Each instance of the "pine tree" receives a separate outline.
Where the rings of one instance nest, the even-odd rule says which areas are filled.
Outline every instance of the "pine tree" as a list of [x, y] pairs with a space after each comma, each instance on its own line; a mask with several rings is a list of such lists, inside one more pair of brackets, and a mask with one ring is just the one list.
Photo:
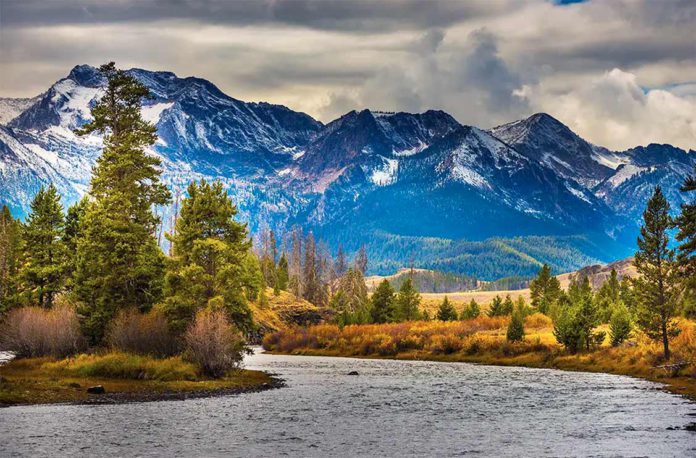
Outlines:
[[680, 332], [673, 318], [676, 311], [678, 291], [678, 271], [676, 267], [674, 250], [670, 248], [668, 231], [673, 227], [673, 220], [669, 214], [670, 206], [658, 186], [650, 200], [643, 215], [644, 222], [638, 240], [639, 251], [635, 254], [634, 264], [640, 277], [634, 280], [634, 284], [637, 303], [637, 323], [647, 336], [655, 340], [661, 340], [665, 359], [670, 359], [669, 339]]
[[284, 252], [283, 252], [278, 263], [277, 274], [277, 282], [276, 284], [278, 289], [285, 291], [288, 289], [289, 280], [288, 267], [288, 263], [287, 258]]
[[375, 290], [371, 298], [371, 321], [374, 323], [386, 323], [394, 320], [395, 310], [395, 293], [389, 281], [385, 279], [378, 286]]
[[21, 274], [29, 303], [48, 308], [53, 306], [55, 295], [61, 291], [65, 282], [65, 249], [62, 239], [64, 232], [64, 223], [63, 208], [60, 202], [60, 197], [55, 187], [51, 184], [48, 188], [42, 187], [33, 199], [24, 232], [24, 263]]
[[324, 301], [325, 295], [323, 291], [323, 287], [319, 270], [319, 261], [317, 255], [316, 243], [313, 234], [310, 232], [307, 236], [304, 245], [304, 260], [302, 268], [302, 273], [303, 295], [304, 299], [313, 304], [319, 306], [325, 305]]
[[676, 238], [679, 243], [678, 250], [677, 259], [680, 269], [680, 274], [684, 288], [685, 294], [685, 304], [687, 308], [686, 313], [692, 316], [696, 316], [696, 167], [693, 174], [687, 177], [681, 188], [681, 191], [690, 195], [692, 199], [690, 203], [683, 203], [680, 214], [676, 220], [678, 231]]
[[619, 302], [613, 306], [613, 308], [609, 323], [610, 327], [610, 333], [611, 345], [615, 347], [619, 345], [627, 339], [629, 338], [632, 331], [632, 323], [629, 311], [626, 306]]
[[475, 318], [480, 316], [480, 307], [478, 303], [472, 298], [469, 304], [462, 310], [460, 318], [462, 320], [466, 320]]
[[517, 300], [515, 306], [515, 310], [520, 313], [523, 317], [525, 317], [533, 313], [533, 311], [527, 304], [523, 296], [520, 295]]
[[616, 270], [612, 268], [610, 276], [602, 285], [597, 293], [597, 304], [600, 310], [602, 322], [607, 322], [611, 317], [614, 306], [620, 302], [621, 287]]
[[259, 260], [264, 279], [265, 285], [269, 286], [275, 289], [275, 285], [277, 281], [276, 262], [276, 244], [275, 235], [273, 231], [267, 228], [261, 229], [260, 238]]
[[559, 280], [551, 275], [551, 268], [545, 263], [540, 270], [536, 278], [531, 282], [530, 287], [532, 304], [540, 313], [548, 314], [551, 308], [559, 298], [561, 292]]
[[203, 180], [198, 184], [193, 181], [188, 188], [188, 197], [182, 201], [180, 215], [177, 220], [175, 230], [168, 238], [172, 244], [172, 257], [166, 278], [166, 297], [164, 303], [164, 310], [174, 331], [182, 332], [194, 318], [197, 312], [212, 304], [226, 312], [228, 319], [240, 329], [246, 331], [252, 329], [252, 317], [247, 301], [255, 299], [262, 288], [263, 278], [257, 259], [251, 251], [251, 244], [247, 237], [247, 226], [236, 221], [237, 208], [228, 196], [220, 182], [210, 183]]
[[458, 317], [456, 310], [449, 300], [446, 295], [443, 300], [438, 309], [437, 313], [436, 318], [441, 321], [457, 321]]
[[396, 314], [398, 321], [408, 321], [420, 319], [419, 307], [421, 298], [417, 290], [414, 286], [411, 278], [407, 278], [402, 284], [396, 299], [396, 306], [397, 312]]
[[507, 341], [512, 342], [518, 342], [524, 340], [525, 333], [524, 328], [524, 318], [521, 312], [516, 310], [516, 311], [512, 313], [511, 319], [508, 326], [506, 336]]
[[65, 267], [66, 285], [67, 289], [72, 289], [73, 279], [76, 271], [77, 261], [77, 248], [78, 242], [82, 235], [81, 223], [84, 218], [85, 213], [89, 203], [88, 198], [84, 198], [79, 201], [68, 208], [67, 214], [65, 220], [65, 225], [63, 237], [63, 242], [65, 249]]
[[366, 274], [368, 266], [368, 258], [366, 249], [365, 245], [361, 245], [357, 254], [355, 260], [354, 264], [356, 269], [360, 271], [363, 276]]
[[303, 235], [302, 231], [299, 227], [295, 227], [291, 232], [291, 249], [289, 267], [289, 286], [291, 290], [296, 297], [302, 297], [303, 290], [302, 277], [302, 264], [303, 242]]
[[160, 221], [153, 211], [153, 206], [166, 204], [170, 197], [169, 191], [160, 181], [160, 160], [145, 150], [156, 141], [156, 127], [142, 119], [140, 111], [142, 99], [150, 97], [148, 89], [134, 78], [116, 67], [113, 62], [100, 66], [100, 72], [108, 80], [104, 94], [91, 110], [93, 119], [75, 132], [80, 135], [103, 133], [104, 149], [93, 171], [88, 204], [80, 226], [82, 233], [77, 244], [77, 257], [74, 284], [74, 294], [81, 304], [79, 311], [84, 317], [83, 328], [94, 344], [100, 342], [107, 324], [120, 309], [129, 308], [148, 309], [161, 298], [164, 273], [164, 256], [157, 244], [155, 234]]
[[[362, 274], [358, 269], [349, 268], [345, 275], [340, 279], [336, 294], [332, 297], [329, 306], [340, 312], [345, 312], [346, 316], [352, 316], [349, 322], [366, 322], [370, 319], [368, 314], [369, 303], [366, 284]], [[360, 314], [360, 320], [354, 320], [355, 314]]]
[[554, 319], [554, 334], [558, 342], [566, 347], [572, 354], [582, 350], [590, 350], [592, 346], [601, 344], [605, 336], [604, 332], [595, 332], [595, 328], [599, 323], [599, 315], [595, 306], [591, 289], [583, 288], [584, 282], [578, 285], [575, 280], [572, 285], [573, 292], [563, 296], [559, 299], [558, 312]]
[[513, 314], [514, 304], [509, 294], [507, 294], [503, 303], [501, 307], [501, 314], [504, 315], [509, 315]]
[[347, 263], [344, 251], [343, 250], [342, 245], [339, 244], [335, 260], [334, 267], [335, 272], [338, 278], [339, 278], [345, 274], [347, 270]]
[[18, 272], [20, 263], [21, 251], [21, 232], [22, 226], [20, 222], [12, 217], [11, 212], [5, 204], [0, 211], [0, 314], [19, 303], [18, 292]]
[[505, 315], [503, 307], [503, 302], [502, 298], [497, 294], [492, 301], [487, 312], [487, 316], [492, 317], [501, 316]]

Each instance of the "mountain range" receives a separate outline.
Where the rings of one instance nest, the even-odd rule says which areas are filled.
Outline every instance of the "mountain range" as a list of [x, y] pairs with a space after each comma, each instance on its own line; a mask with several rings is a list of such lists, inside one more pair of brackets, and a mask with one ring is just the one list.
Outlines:
[[[542, 113], [488, 130], [464, 125], [445, 112], [433, 110], [418, 114], [354, 110], [326, 124], [281, 105], [243, 102], [225, 94], [209, 81], [193, 77], [181, 78], [172, 73], [133, 69], [127, 71], [150, 89], [154, 97], [143, 106], [143, 117], [157, 126], [159, 138], [150, 151], [163, 161], [163, 179], [180, 199], [191, 179], [222, 180], [254, 234], [267, 225], [282, 234], [295, 225], [311, 230], [334, 250], [340, 242], [348, 252], [366, 243], [373, 273], [388, 273], [407, 265], [463, 273], [486, 280], [515, 275], [532, 275], [546, 261], [558, 272], [625, 257], [633, 252], [643, 209], [656, 184], [660, 184], [676, 212], [684, 199], [678, 188], [696, 164], [696, 153], [668, 145], [652, 144], [615, 152], [585, 141], [557, 119]], [[102, 141], [99, 136], [77, 137], [72, 131], [90, 118], [89, 110], [102, 91], [105, 81], [93, 66], [80, 65], [37, 97], [26, 99], [0, 99], [0, 204], [7, 204], [16, 216], [25, 217], [34, 193], [44, 184], [54, 182], [68, 206], [87, 191], [92, 167], [100, 153]], [[160, 208], [165, 228], [171, 221], [172, 208]]]

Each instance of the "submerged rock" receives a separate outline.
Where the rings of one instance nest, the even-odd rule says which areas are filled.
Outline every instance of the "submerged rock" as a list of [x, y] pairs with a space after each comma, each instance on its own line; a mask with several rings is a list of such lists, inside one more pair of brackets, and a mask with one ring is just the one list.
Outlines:
[[106, 392], [105, 388], [101, 385], [95, 385], [97, 386], [92, 386], [87, 388], [87, 392], [91, 394], [102, 394], [106, 393]]

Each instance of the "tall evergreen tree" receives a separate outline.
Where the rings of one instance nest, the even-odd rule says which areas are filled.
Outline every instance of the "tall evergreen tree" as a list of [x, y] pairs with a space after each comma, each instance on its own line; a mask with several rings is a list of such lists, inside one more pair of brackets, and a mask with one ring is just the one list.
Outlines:
[[696, 167], [694, 174], [687, 177], [681, 188], [681, 191], [691, 196], [691, 202], [682, 205], [681, 212], [676, 221], [678, 232], [675, 239], [680, 242], [678, 249], [677, 259], [680, 269], [680, 273], [686, 294], [685, 302], [688, 308], [687, 313], [696, 317]]
[[0, 211], [0, 313], [1, 313], [18, 304], [18, 272], [20, 263], [21, 243], [21, 232], [22, 226], [20, 222], [12, 217], [11, 212], [5, 204]]
[[374, 323], [386, 323], [394, 320], [395, 310], [395, 292], [388, 280], [384, 279], [375, 290], [371, 298], [371, 321]]
[[368, 266], [368, 258], [366, 249], [365, 245], [361, 245], [356, 255], [355, 262], [354, 261], [355, 268], [361, 272], [363, 276], [366, 274]]
[[396, 315], [399, 321], [407, 321], [416, 320], [420, 318], [419, 308], [421, 299], [420, 295], [414, 285], [411, 278], [407, 278], [402, 284], [396, 298]]
[[122, 308], [135, 307], [145, 310], [161, 298], [164, 269], [164, 256], [157, 244], [155, 233], [160, 221], [153, 211], [153, 206], [166, 204], [171, 196], [160, 180], [160, 160], [145, 150], [156, 141], [156, 127], [142, 118], [140, 110], [142, 100], [151, 96], [148, 89], [133, 77], [115, 67], [114, 62], [100, 66], [100, 73], [108, 80], [104, 94], [91, 110], [93, 119], [75, 132], [81, 135], [99, 133], [104, 135], [104, 149], [93, 171], [88, 204], [80, 226], [82, 233], [78, 241], [74, 289], [75, 296], [81, 303], [80, 312], [85, 317], [83, 327], [94, 343], [99, 342], [110, 319]]
[[339, 244], [334, 264], [334, 269], [337, 276], [339, 278], [344, 275], [347, 270], [347, 264], [346, 257], [341, 244]]
[[508, 294], [507, 294], [503, 303], [501, 307], [501, 314], [504, 315], [510, 315], [513, 313], [514, 307], [514, 303], [511, 298], [512, 297]]
[[320, 264], [317, 253], [317, 244], [311, 231], [305, 239], [304, 248], [304, 261], [302, 267], [302, 273], [303, 295], [304, 299], [315, 305], [320, 306], [325, 305], [325, 296], [319, 270]]
[[283, 252], [278, 263], [277, 274], [277, 288], [280, 290], [287, 290], [289, 282], [288, 263], [287, 258], [284, 251]]
[[437, 313], [436, 318], [441, 321], [457, 321], [458, 317], [456, 310], [452, 304], [446, 295], [443, 300], [438, 309]]
[[342, 314], [341, 324], [358, 323], [366, 323], [369, 319], [369, 303], [366, 284], [362, 273], [358, 270], [350, 267], [340, 280], [337, 290], [330, 302], [329, 306]]
[[77, 259], [77, 248], [78, 242], [82, 234], [81, 225], [84, 215], [89, 204], [88, 198], [85, 197], [68, 208], [65, 220], [65, 225], [63, 237], [63, 241], [65, 248], [65, 264], [66, 280], [68, 289], [72, 289], [72, 282], [76, 271]]
[[296, 297], [302, 297], [303, 290], [302, 277], [302, 265], [303, 243], [303, 235], [302, 231], [299, 227], [295, 227], [291, 232], [291, 249], [289, 267], [289, 286], [291, 290]]
[[65, 248], [62, 240], [64, 232], [64, 221], [63, 208], [60, 202], [60, 197], [55, 187], [51, 184], [48, 188], [42, 187], [33, 199], [24, 232], [24, 262], [21, 275], [29, 303], [48, 308], [53, 306], [55, 296], [63, 288], [65, 280]]
[[503, 306], [503, 302], [502, 298], [497, 294], [492, 301], [489, 307], [487, 312], [487, 316], [491, 317], [500, 316], [504, 316], [505, 312]]
[[512, 314], [511, 319], [507, 328], [506, 337], [507, 341], [512, 342], [518, 342], [524, 340], [525, 333], [524, 326], [524, 318], [522, 312], [516, 309]]
[[551, 308], [559, 298], [561, 293], [560, 283], [557, 278], [551, 275], [551, 268], [545, 263], [540, 270], [536, 278], [530, 283], [531, 299], [532, 304], [540, 313], [548, 314]]
[[661, 340], [665, 359], [670, 359], [669, 339], [679, 333], [679, 329], [673, 319], [676, 311], [678, 291], [678, 271], [676, 267], [674, 250], [670, 248], [668, 231], [674, 226], [673, 220], [669, 213], [670, 206], [658, 185], [643, 215], [644, 222], [638, 240], [638, 251], [635, 255], [634, 263], [640, 277], [634, 280], [634, 287], [637, 300], [637, 324], [651, 339]]
[[199, 183], [192, 182], [187, 190], [188, 196], [182, 202], [174, 233], [167, 235], [172, 244], [172, 257], [166, 278], [164, 310], [174, 330], [183, 331], [194, 318], [196, 313], [208, 305], [224, 310], [231, 322], [246, 332], [252, 328], [252, 317], [247, 300], [256, 298], [262, 285], [262, 274], [256, 258], [251, 251], [251, 243], [248, 239], [246, 226], [236, 221], [237, 208], [228, 196], [220, 182], [210, 183], [203, 180]]
[[602, 285], [597, 293], [596, 298], [602, 321], [603, 322], [607, 322], [611, 317], [614, 308], [618, 305], [621, 300], [621, 285], [616, 270], [612, 268], [610, 276]]

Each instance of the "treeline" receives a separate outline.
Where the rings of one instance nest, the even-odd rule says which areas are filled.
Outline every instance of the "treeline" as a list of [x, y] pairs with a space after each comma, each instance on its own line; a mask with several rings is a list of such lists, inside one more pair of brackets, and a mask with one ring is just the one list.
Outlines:
[[[595, 329], [602, 323], [609, 323], [611, 343], [616, 346], [629, 337], [635, 327], [662, 345], [664, 359], [671, 359], [670, 341], [680, 333], [676, 318], [680, 315], [692, 318], [696, 316], [696, 202], [683, 205], [680, 214], [675, 218], [671, 216], [669, 204], [658, 185], [648, 203], [644, 215], [634, 262], [638, 275], [635, 279], [624, 278], [620, 282], [615, 269], [598, 291], [594, 292], [587, 277], [574, 280], [567, 291], [562, 291], [556, 278], [552, 276], [548, 266], [544, 266], [531, 284], [532, 303], [539, 311], [552, 317], [556, 339], [572, 352], [587, 351], [601, 344], [605, 338], [604, 333]], [[696, 192], [696, 177], [690, 175], [681, 188], [684, 193]], [[669, 234], [676, 229], [676, 249]]]
[[493, 281], [484, 283], [479, 287], [483, 291], [495, 291], [518, 290], [528, 288], [532, 278], [526, 277], [512, 276], [510, 277], [506, 277]]
[[476, 278], [466, 275], [440, 271], [422, 270], [411, 269], [407, 271], [402, 270], [391, 280], [391, 284], [395, 289], [399, 289], [404, 282], [410, 278], [418, 291], [425, 293], [443, 293], [463, 291], [474, 289], [478, 286], [478, 282]]
[[353, 284], [363, 286], [359, 289], [367, 291], [364, 285], [364, 277], [368, 267], [368, 258], [365, 246], [361, 246], [350, 263], [340, 243], [334, 257], [328, 246], [323, 240], [316, 240], [312, 232], [305, 233], [300, 227], [294, 226], [280, 241], [274, 231], [267, 228], [261, 230], [257, 240], [256, 253], [259, 258], [265, 284], [272, 288], [277, 295], [280, 290], [291, 291], [297, 298], [302, 298], [317, 306], [324, 307], [336, 301], [335, 296], [340, 293], [351, 298], [355, 293]]

